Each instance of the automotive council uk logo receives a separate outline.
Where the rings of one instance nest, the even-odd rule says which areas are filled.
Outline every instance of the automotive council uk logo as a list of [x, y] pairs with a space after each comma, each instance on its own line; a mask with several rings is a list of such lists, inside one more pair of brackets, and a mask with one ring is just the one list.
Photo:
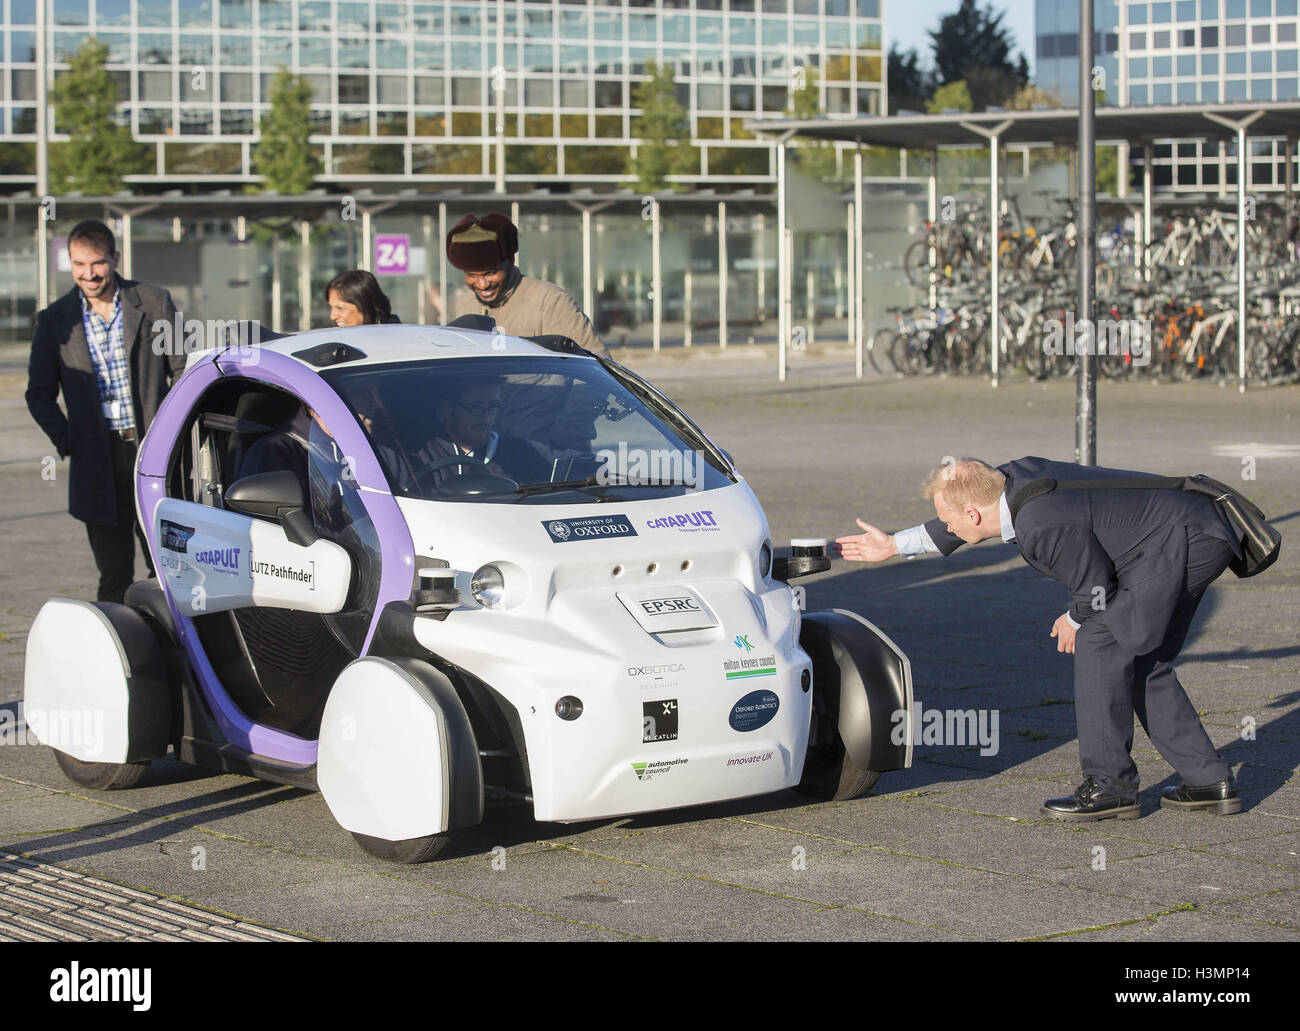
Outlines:
[[569, 519], [558, 519], [541, 522], [553, 542], [560, 543], [594, 539], [639, 536], [627, 517], [619, 514]]

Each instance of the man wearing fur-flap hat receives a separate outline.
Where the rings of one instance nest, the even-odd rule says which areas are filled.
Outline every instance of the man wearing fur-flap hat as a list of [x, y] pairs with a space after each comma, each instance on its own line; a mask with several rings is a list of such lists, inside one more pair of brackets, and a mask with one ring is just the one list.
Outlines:
[[467, 291], [459, 291], [453, 301], [452, 317], [478, 313], [492, 318], [502, 331], [521, 338], [553, 333], [568, 337], [586, 349], [599, 354], [609, 354], [587, 317], [568, 293], [552, 283], [524, 275], [513, 262], [518, 250], [518, 230], [506, 215], [491, 213], [483, 216], [467, 215], [450, 229], [446, 241], [448, 262], [465, 274]]

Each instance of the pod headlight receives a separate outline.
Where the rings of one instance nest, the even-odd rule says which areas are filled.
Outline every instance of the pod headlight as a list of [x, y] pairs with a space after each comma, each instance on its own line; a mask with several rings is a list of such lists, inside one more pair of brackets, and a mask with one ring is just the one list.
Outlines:
[[481, 567], [473, 574], [470, 585], [471, 593], [476, 602], [484, 607], [491, 608], [502, 604], [505, 592], [504, 576], [496, 565], [486, 565]]

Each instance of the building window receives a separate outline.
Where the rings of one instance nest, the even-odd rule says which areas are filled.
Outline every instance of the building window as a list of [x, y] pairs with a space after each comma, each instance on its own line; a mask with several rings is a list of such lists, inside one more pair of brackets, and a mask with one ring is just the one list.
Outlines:
[[1143, 31], [1130, 32], [1130, 50], [1140, 51], [1147, 49], [1147, 33]]
[[220, 130], [222, 134], [231, 135], [252, 135], [254, 130], [254, 119], [252, 109], [223, 109], [220, 114]]
[[1152, 32], [1152, 45], [1153, 49], [1168, 49], [1170, 45], [1170, 32], [1166, 30]]
[[1267, 23], [1262, 25], [1254, 25], [1251, 30], [1252, 42], [1268, 44], [1271, 40], [1270, 26]]
[[1196, 32], [1194, 28], [1178, 29], [1178, 45], [1183, 48], [1194, 47], [1196, 43]]
[[423, 77], [417, 76], [414, 81], [415, 91], [415, 103], [422, 105], [441, 105], [445, 103], [445, 95], [444, 80], [440, 77]]
[[370, 104], [370, 79], [368, 75], [361, 75], [339, 74], [338, 79], [338, 103], [343, 104]]
[[1201, 42], [1202, 48], [1208, 48], [1217, 47], [1219, 34], [1217, 26], [1203, 26], [1201, 30]]
[[1224, 39], [1225, 45], [1229, 47], [1241, 47], [1246, 45], [1246, 27], [1243, 23], [1225, 26]]

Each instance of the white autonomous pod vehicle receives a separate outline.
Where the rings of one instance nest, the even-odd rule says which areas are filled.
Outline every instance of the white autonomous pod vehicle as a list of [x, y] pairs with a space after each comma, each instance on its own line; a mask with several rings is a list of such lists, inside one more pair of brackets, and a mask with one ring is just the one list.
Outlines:
[[[847, 799], [868, 791], [881, 773], [911, 765], [911, 677], [908, 659], [885, 635], [852, 611], [800, 612], [789, 578], [830, 568], [822, 546], [777, 559], [761, 505], [730, 459], [662, 393], [628, 370], [563, 338], [513, 339], [474, 317], [466, 325], [333, 328], [197, 354], [165, 400], [138, 453], [137, 506], [158, 576], [132, 585], [123, 605], [54, 598], [41, 607], [26, 645], [25, 698], [30, 725], [79, 786], [128, 789], [169, 749], [183, 762], [320, 791], [334, 817], [369, 854], [402, 863], [431, 859], [456, 830], [480, 823], [487, 801], [531, 802], [537, 821], [590, 821], [796, 789], [821, 799]], [[73, 713], [92, 714], [96, 733], [86, 733]]]

